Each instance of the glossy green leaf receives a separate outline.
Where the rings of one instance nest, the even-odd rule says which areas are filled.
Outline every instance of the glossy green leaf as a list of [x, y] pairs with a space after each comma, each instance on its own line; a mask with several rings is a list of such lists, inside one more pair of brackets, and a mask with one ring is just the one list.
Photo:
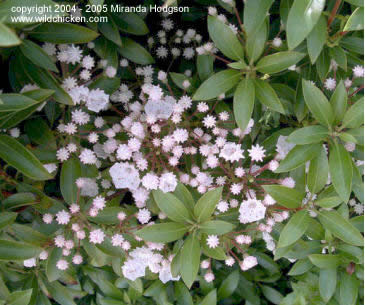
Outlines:
[[327, 22], [325, 17], [321, 16], [311, 32], [310, 33], [307, 38], [307, 46], [308, 54], [310, 58], [312, 64], [314, 64], [316, 61], [322, 50], [327, 38]]
[[247, 55], [250, 60], [250, 65], [251, 65], [258, 59], [259, 59], [265, 48], [266, 42], [267, 42], [268, 30], [268, 23], [267, 18], [258, 29], [255, 34], [248, 37], [246, 43], [245, 47]]
[[212, 289], [214, 290], [210, 291], [208, 295], [204, 297], [204, 298], [200, 304], [198, 305], [216, 305], [217, 303], [217, 291], [216, 289]]
[[358, 293], [360, 284], [358, 280], [355, 275], [355, 274], [350, 275], [346, 272], [342, 272], [340, 277], [339, 284], [339, 298], [340, 304], [353, 305], [357, 304], [356, 302], [358, 297]]
[[194, 214], [196, 217], [198, 222], [204, 222], [210, 218], [214, 211], [217, 205], [221, 198], [223, 189], [224, 188], [221, 187], [214, 189], [204, 194], [197, 202], [194, 208]]
[[315, 118], [319, 121], [322, 125], [330, 127], [333, 123], [334, 117], [333, 111], [330, 104], [324, 94], [314, 85], [309, 81], [303, 80], [302, 84], [304, 97], [306, 104]]
[[235, 270], [226, 277], [223, 281], [218, 290], [218, 300], [221, 300], [227, 298], [232, 295], [237, 288], [239, 280], [239, 271], [237, 270]]
[[46, 180], [52, 178], [51, 176], [45, 168], [35, 156], [26, 148], [15, 139], [6, 135], [0, 135], [0, 158], [10, 165], [18, 170], [28, 177], [34, 180]]
[[211, 220], [209, 221], [203, 222], [199, 227], [200, 231], [206, 234], [211, 235], [222, 235], [231, 232], [235, 227], [235, 225], [231, 224], [231, 223], [219, 220]]
[[358, 246], [362, 246], [364, 242], [363, 237], [359, 231], [346, 219], [341, 216], [337, 211], [327, 211], [323, 210], [317, 213], [320, 221], [326, 229], [330, 231], [337, 237], [347, 243], [353, 245]]
[[198, 55], [197, 58], [197, 62], [196, 64], [199, 77], [201, 81], [205, 81], [207, 79], [212, 75], [214, 71], [213, 68], [214, 60], [213, 56], [209, 55]]
[[64, 162], [61, 169], [60, 186], [61, 192], [65, 201], [70, 204], [76, 203], [78, 198], [78, 189], [76, 184], [76, 180], [81, 176], [81, 165], [79, 160], [75, 158], [71, 158]]
[[114, 22], [118, 27], [121, 31], [135, 35], [144, 35], [148, 34], [149, 31], [147, 26], [142, 18], [137, 14], [130, 12], [122, 12], [120, 13], [112, 13], [111, 16], [112, 17]]
[[285, 112], [283, 106], [276, 93], [269, 83], [265, 81], [260, 79], [256, 79], [255, 82], [255, 88], [256, 96], [261, 103], [269, 108], [274, 111], [284, 114]]
[[185, 206], [190, 212], [193, 212], [194, 208], [195, 202], [193, 197], [185, 185], [181, 183], [178, 183], [173, 193]]
[[241, 75], [240, 71], [229, 69], [222, 71], [212, 75], [208, 79], [204, 81], [195, 93], [192, 99], [198, 101], [201, 100], [208, 100], [213, 99], [226, 92], [235, 86], [239, 82]]
[[330, 144], [329, 161], [329, 166], [331, 178], [334, 187], [340, 198], [346, 203], [349, 199], [351, 193], [353, 172], [351, 157], [347, 150], [341, 145], [336, 142]]
[[324, 8], [325, 4], [324, 0], [315, 1], [309, 0], [295, 0], [289, 12], [286, 28], [289, 50], [293, 49], [299, 45], [310, 33], [318, 21]]
[[263, 58], [257, 62], [256, 68], [259, 72], [267, 74], [271, 74], [276, 73], [283, 71], [287, 69], [291, 66], [294, 65], [304, 58], [305, 54], [297, 52], [291, 51], [284, 51], [282, 52], [278, 52], [274, 54], [262, 57]]
[[17, 216], [17, 213], [9, 212], [2, 212], [0, 215], [0, 230], [8, 226], [14, 222]]
[[315, 201], [315, 205], [319, 206], [323, 208], [333, 208], [339, 205], [343, 202], [341, 198], [337, 196], [332, 196], [334, 197], [326, 197]]
[[281, 232], [277, 247], [279, 248], [282, 247], [286, 247], [292, 244], [302, 237], [302, 236], [306, 231], [308, 227], [310, 217], [307, 210], [302, 210], [300, 211], [295, 213], [290, 219]]
[[165, 223], [155, 224], [147, 226], [136, 232], [136, 235], [142, 238], [143, 240], [152, 242], [161, 243], [165, 243], [174, 241], [179, 239], [183, 237], [186, 232], [188, 231], [188, 227], [182, 224], [178, 223], [170, 222]]
[[174, 283], [175, 289], [175, 293], [177, 301], [177, 305], [194, 305], [192, 297], [189, 291], [185, 285], [182, 282], [178, 281]]
[[281, 205], [288, 208], [293, 209], [298, 207], [301, 206], [304, 195], [305, 194], [301, 193], [294, 189], [279, 185], [263, 185], [264, 190], [270, 195]]
[[356, 128], [363, 124], [364, 110], [364, 98], [362, 97], [353, 104], [347, 111], [344, 116], [341, 128]]
[[306, 163], [306, 162], [311, 160], [320, 154], [322, 148], [322, 144], [308, 144], [306, 145], [297, 145], [292, 149], [289, 152], [285, 158], [280, 162], [280, 167], [275, 171], [278, 173], [287, 172], [297, 168]]
[[347, 93], [346, 89], [342, 80], [338, 83], [338, 84], [334, 92], [331, 97], [330, 102], [331, 105], [333, 110], [334, 116], [334, 124], [338, 124], [343, 118], [346, 112], [347, 106]]
[[336, 288], [337, 280], [337, 270], [336, 268], [332, 268], [330, 269], [321, 269], [319, 275], [319, 288], [320, 294], [323, 300], [327, 303], [331, 298], [335, 292]]
[[6, 240], [0, 240], [0, 260], [13, 261], [19, 260], [23, 260], [35, 257], [36, 256], [42, 251], [42, 248], [29, 244], [14, 241]]
[[10, 47], [15, 46], [21, 44], [21, 42], [20, 40], [15, 33], [15, 32], [8, 27], [2, 23], [0, 21], [0, 47]]
[[208, 16], [208, 29], [210, 37], [213, 41], [216, 47], [226, 56], [231, 59], [238, 61], [244, 59], [244, 51], [242, 46], [236, 35], [229, 26], [225, 24], [215, 16]]
[[253, 111], [255, 99], [255, 87], [253, 81], [250, 79], [244, 79], [238, 85], [234, 95], [233, 108], [235, 119], [238, 125], [241, 130], [245, 130], [251, 118]]
[[10, 294], [9, 296], [6, 304], [9, 305], [28, 305], [31, 299], [32, 293], [32, 289], [28, 289], [28, 290], [19, 291], [15, 291]]
[[164, 193], [159, 190], [155, 190], [157, 191], [153, 191], [153, 196], [156, 203], [162, 212], [167, 215], [167, 217], [174, 221], [179, 222], [191, 222], [191, 216], [189, 212], [185, 206], [177, 197], [170, 193]]
[[103, 34], [103, 36], [114, 43], [120, 47], [122, 47], [122, 42], [120, 33], [118, 28], [109, 14], [107, 14], [108, 20], [108, 22], [100, 22], [98, 23], [98, 27], [99, 31]]
[[288, 275], [293, 276], [295, 276], [303, 274], [310, 270], [313, 266], [313, 265], [308, 258], [303, 259], [299, 260], [292, 266], [292, 267], [288, 273]]
[[360, 7], [356, 8], [347, 21], [344, 28], [343, 27], [343, 31], [359, 31], [364, 29], [364, 9], [363, 7]]
[[72, 43], [76, 44], [81, 43], [86, 43], [95, 39], [99, 34], [86, 27], [69, 23], [43, 23], [33, 29], [30, 33], [32, 37], [40, 41], [42, 41], [60, 44], [65, 43], [70, 44]]
[[46, 269], [46, 274], [49, 282], [51, 282], [55, 281], [61, 277], [64, 272], [56, 267], [57, 263], [62, 257], [62, 249], [56, 247], [51, 250], [51, 251], [47, 260]]
[[271, 303], [280, 305], [283, 298], [283, 295], [277, 290], [269, 286], [263, 285], [262, 284], [261, 289], [266, 299], [268, 299]]
[[328, 129], [320, 125], [315, 125], [313, 126], [309, 126], [298, 129], [291, 133], [288, 138], [287, 141], [298, 145], [303, 145], [308, 144], [317, 143], [321, 142], [329, 136], [328, 131]]
[[309, 257], [310, 261], [316, 266], [321, 269], [330, 269], [337, 268], [342, 262], [341, 258], [339, 255], [327, 254], [310, 254]]
[[274, 1], [272, 0], [258, 0], [256, 1], [249, 1], [245, 3], [243, 19], [244, 21], [244, 28], [248, 36], [254, 36], [260, 28], [264, 22], [270, 8]]
[[37, 203], [37, 200], [35, 195], [31, 193], [23, 193], [19, 192], [8, 197], [2, 201], [2, 206], [6, 209], [14, 209], [22, 206], [31, 205]]
[[307, 184], [309, 191], [313, 194], [318, 193], [326, 184], [328, 180], [328, 176], [329, 170], [327, 155], [325, 150], [322, 146], [321, 152], [314, 158], [310, 161], [310, 164], [307, 176]]
[[123, 47], [119, 48], [118, 47], [118, 52], [123, 56], [132, 61], [138, 64], [145, 65], [151, 64], [154, 63], [154, 60], [150, 53], [143, 47], [142, 46], [131, 39], [126, 37], [122, 37], [122, 43]]
[[52, 60], [46, 52], [39, 46], [33, 42], [29, 40], [23, 40], [22, 45], [21, 43], [20, 49], [25, 57], [26, 57], [31, 61], [38, 66], [47, 70], [50, 70], [54, 72], [58, 72], [58, 70], [56, 66]]
[[183, 280], [187, 287], [190, 288], [195, 280], [197, 276], [199, 270], [200, 262], [200, 253], [201, 255], [200, 245], [199, 241], [195, 235], [196, 234], [191, 234], [185, 241], [181, 251], [181, 268], [180, 272]]

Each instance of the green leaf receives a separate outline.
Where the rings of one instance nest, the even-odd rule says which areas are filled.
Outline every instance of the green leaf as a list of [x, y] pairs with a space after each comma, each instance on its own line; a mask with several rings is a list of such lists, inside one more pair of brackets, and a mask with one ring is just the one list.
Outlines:
[[358, 297], [358, 292], [360, 284], [358, 280], [355, 275], [355, 274], [350, 275], [346, 272], [342, 272], [340, 277], [339, 284], [340, 285], [339, 292], [339, 300], [340, 304], [353, 305], [355, 305]]
[[341, 128], [355, 128], [359, 127], [363, 124], [364, 110], [364, 97], [362, 97], [353, 104], [347, 111], [344, 116]]
[[24, 128], [27, 135], [31, 140], [32, 142], [45, 145], [49, 147], [51, 146], [55, 148], [56, 149], [57, 147], [55, 138], [50, 128], [46, 122], [46, 121], [40, 118], [34, 118], [36, 119], [27, 120]]
[[191, 194], [187, 188], [186, 186], [181, 183], [178, 183], [173, 193], [185, 206], [191, 213], [193, 213], [195, 202]]
[[216, 305], [217, 303], [217, 291], [216, 289], [212, 289], [214, 290], [210, 291], [208, 295], [204, 297], [204, 298], [200, 304], [198, 305]]
[[316, 1], [308, 0], [295, 0], [289, 12], [286, 28], [289, 49], [291, 50], [298, 46], [310, 33], [314, 27], [316, 25], [325, 5], [325, 1], [323, 0]]
[[3, 103], [0, 106], [0, 128], [10, 128], [18, 124], [29, 116], [36, 111], [40, 104], [40, 100], [35, 100], [24, 95], [18, 94], [1, 94], [0, 97]]
[[330, 269], [321, 269], [319, 275], [319, 288], [320, 294], [323, 300], [327, 303], [331, 298], [335, 292], [336, 288], [337, 280], [337, 270], [336, 268], [332, 268]]
[[304, 97], [306, 104], [312, 113], [315, 118], [323, 125], [329, 127], [331, 126], [334, 120], [334, 116], [333, 111], [330, 104], [324, 94], [314, 85], [309, 81], [303, 79], [302, 84]]
[[164, 193], [158, 189], [153, 192], [153, 197], [156, 203], [162, 212], [169, 218], [174, 221], [183, 223], [186, 222], [191, 223], [191, 217], [189, 212], [185, 206], [177, 197], [170, 193]]
[[337, 268], [342, 262], [341, 257], [340, 255], [326, 254], [312, 254], [308, 256], [311, 262], [316, 266], [321, 269], [330, 269]]
[[22, 73], [31, 82], [37, 84], [41, 88], [49, 89], [54, 90], [53, 98], [58, 102], [62, 104], [73, 105], [73, 102], [71, 98], [68, 94], [60, 85], [50, 72], [39, 67], [33, 64], [27, 59], [19, 54], [18, 53], [17, 60], [17, 68], [19, 69], [19, 73]]
[[238, 61], [244, 59], [244, 51], [242, 46], [236, 35], [229, 26], [225, 24], [215, 16], [208, 16], [208, 28], [209, 34], [215, 45], [224, 55], [231, 59]]
[[320, 154], [311, 160], [307, 177], [307, 182], [308, 188], [312, 194], [318, 193], [326, 184], [328, 179], [328, 175], [329, 169], [327, 155], [325, 150], [322, 146]]
[[23, 260], [35, 257], [42, 251], [42, 248], [29, 244], [27, 244], [19, 242], [7, 240], [0, 240], [0, 260], [13, 261], [19, 260]]
[[29, 290], [20, 291], [16, 291], [12, 292], [9, 296], [6, 304], [9, 305], [28, 305], [31, 299], [32, 293], [32, 289], [27, 289]]
[[169, 74], [172, 80], [176, 86], [183, 90], [185, 90], [190, 93], [193, 88], [193, 86], [190, 86], [190, 87], [186, 89], [183, 84], [184, 81], [186, 80], [190, 82], [191, 85], [193, 83], [192, 78], [187, 77], [185, 74], [181, 73], [170, 72]]
[[239, 270], [236, 270], [234, 271], [228, 275], [228, 277], [224, 279], [218, 290], [218, 300], [221, 300], [227, 298], [233, 294], [236, 289], [238, 285], [239, 279]]
[[196, 234], [191, 234], [185, 241], [181, 251], [181, 268], [180, 272], [183, 280], [187, 287], [190, 288], [195, 280], [197, 276], [199, 270], [201, 250], [200, 249], [200, 245], [199, 241], [195, 235]]
[[295, 144], [302, 145], [316, 143], [321, 142], [326, 139], [329, 135], [328, 133], [328, 129], [320, 125], [315, 125], [313, 126], [309, 126], [298, 129], [291, 133], [288, 138], [287, 141]]
[[303, 198], [304, 198], [304, 194], [297, 191], [297, 190], [283, 186], [277, 185], [263, 185], [264, 190], [270, 195], [281, 205], [288, 208], [293, 209], [298, 207], [301, 206]]
[[272, 0], [259, 0], [255, 1], [249, 1], [245, 3], [243, 19], [244, 21], [244, 27], [245, 31], [249, 37], [254, 37], [264, 22], [269, 10], [271, 6], [274, 1]]
[[118, 48], [118, 52], [123, 56], [132, 61], [138, 64], [145, 65], [151, 64], [155, 62], [153, 58], [149, 52], [143, 47], [142, 46], [131, 39], [126, 37], [121, 37], [123, 46], [124, 47]]
[[244, 79], [238, 85], [234, 95], [233, 108], [235, 119], [238, 125], [241, 130], [245, 130], [251, 118], [253, 111], [255, 99], [255, 87], [253, 81], [250, 79]]
[[260, 79], [256, 79], [255, 82], [255, 88], [256, 96], [262, 104], [266, 106], [272, 110], [283, 114], [285, 113], [283, 106], [276, 93], [269, 83]]
[[326, 81], [325, 80], [328, 74], [330, 69], [331, 63], [329, 52], [327, 48], [325, 47], [324, 47], [317, 60], [315, 66], [316, 64], [316, 70], [320, 80], [321, 80], [322, 83]]
[[11, 29], [0, 22], [0, 47], [10, 47], [15, 46], [21, 44], [21, 41], [17, 36]]
[[364, 9], [363, 7], [361, 7], [356, 8], [350, 17], [342, 30], [347, 32], [350, 31], [359, 31], [364, 29]]
[[24, 56], [26, 57], [36, 65], [47, 70], [50, 70], [57, 73], [58, 71], [57, 67], [47, 53], [40, 47], [36, 44], [29, 40], [23, 40], [22, 45], [21, 43], [20, 49]]
[[346, 219], [341, 216], [337, 211], [327, 211], [323, 210], [317, 213], [320, 221], [325, 228], [331, 232], [338, 238], [349, 244], [357, 246], [363, 246], [364, 241], [363, 237], [359, 231]]
[[351, 4], [359, 7], [363, 7], [364, 6], [364, 2], [361, 0], [344, 0], [347, 2]]
[[349, 199], [351, 193], [353, 172], [351, 157], [347, 150], [341, 145], [336, 142], [330, 144], [329, 165], [330, 173], [332, 182], [335, 189], [338, 194], [342, 200], [346, 203]]
[[308, 54], [310, 58], [312, 64], [314, 64], [315, 63], [323, 48], [327, 39], [327, 22], [325, 17], [321, 15], [318, 21], [318, 22], [310, 33], [307, 38], [307, 46]]
[[343, 48], [339, 47], [341, 46], [337, 46], [332, 48], [331, 49], [330, 47], [329, 52], [331, 59], [335, 60], [339, 67], [343, 69], [345, 71], [347, 71], [347, 55]]
[[154, 225], [146, 226], [136, 232], [136, 235], [142, 238], [143, 240], [152, 242], [161, 243], [165, 243], [174, 241], [179, 239], [183, 237], [186, 232], [188, 231], [188, 227], [180, 223], [168, 222], [169, 223], [152, 224]]
[[207, 236], [206, 235], [202, 237], [201, 244], [201, 245], [204, 256], [205, 255], [216, 260], [226, 260], [227, 258], [227, 257], [223, 248], [221, 247], [211, 248], [207, 245], [206, 240]]
[[248, 37], [245, 46], [247, 55], [250, 60], [250, 65], [254, 65], [252, 64], [258, 59], [259, 59], [265, 48], [266, 43], [268, 34], [268, 22], [266, 18], [266, 21], [262, 23], [262, 24], [255, 34]]
[[214, 211], [217, 205], [221, 198], [223, 189], [224, 188], [220, 187], [209, 191], [202, 196], [197, 202], [194, 208], [194, 215], [196, 216], [197, 220], [199, 223], [204, 222], [210, 218]]
[[310, 219], [310, 217], [307, 210], [302, 210], [300, 211], [295, 213], [290, 219], [281, 232], [277, 247], [279, 248], [284, 247], [286, 247], [296, 242], [306, 231], [308, 227]]
[[144, 35], [148, 34], [149, 31], [147, 26], [142, 18], [137, 14], [129, 12], [124, 12], [120, 13], [112, 13], [111, 16], [112, 17], [114, 22], [118, 27], [121, 31], [131, 34], [136, 35]]
[[262, 284], [261, 289], [266, 299], [268, 299], [271, 303], [276, 304], [281, 304], [282, 298], [283, 300], [283, 296], [279, 291], [269, 286], [263, 285]]
[[58, 269], [56, 265], [58, 261], [62, 258], [62, 249], [56, 247], [51, 250], [51, 251], [47, 260], [46, 269], [46, 274], [49, 282], [52, 282], [57, 280], [63, 275], [64, 271]]
[[86, 27], [81, 26], [69, 23], [43, 23], [38, 26], [28, 33], [34, 38], [40, 41], [42, 41], [60, 44], [64, 43], [71, 44], [86, 43], [95, 39], [99, 34]]
[[52, 178], [52, 177], [45, 168], [35, 156], [26, 148], [15, 139], [6, 135], [0, 135], [0, 158], [10, 165], [18, 170], [28, 177], [34, 180], [46, 180]]
[[193, 100], [199, 101], [200, 100], [208, 100], [213, 99], [226, 92], [235, 86], [239, 81], [241, 77], [241, 72], [236, 70], [230, 69], [225, 70], [212, 75], [206, 80], [202, 83], [193, 96]]
[[287, 172], [297, 168], [306, 163], [306, 162], [311, 160], [320, 154], [322, 148], [322, 144], [308, 144], [306, 145], [297, 145], [292, 149], [289, 152], [285, 158], [280, 162], [280, 167], [275, 171], [278, 173]]
[[330, 100], [330, 103], [332, 107], [334, 114], [334, 124], [338, 124], [343, 118], [347, 108], [347, 100], [348, 98], [346, 89], [342, 80], [338, 83], [338, 84]]
[[307, 258], [303, 259], [301, 259], [296, 262], [293, 266], [288, 273], [288, 275], [292, 276], [301, 275], [305, 273], [310, 270], [313, 266], [309, 259]]
[[47, 289], [52, 297], [55, 301], [62, 305], [75, 305], [77, 304], [73, 301], [73, 297], [71, 293], [70, 294], [70, 289], [65, 286], [61, 285], [57, 280], [53, 282], [46, 285]]
[[65, 201], [69, 204], [73, 204], [77, 202], [78, 196], [78, 189], [76, 184], [76, 180], [81, 176], [81, 165], [79, 160], [75, 158], [71, 158], [63, 163], [61, 171], [60, 183], [60, 187], [62, 195]]
[[281, 52], [278, 52], [274, 54], [262, 57], [257, 64], [256, 67], [257, 70], [262, 73], [269, 74], [277, 73], [283, 71], [287, 69], [291, 66], [294, 65], [304, 58], [305, 54], [297, 52], [291, 51], [285, 51]]
[[2, 206], [6, 209], [14, 209], [22, 206], [31, 205], [37, 203], [37, 200], [34, 194], [30, 193], [17, 193], [8, 197], [2, 201]]
[[179, 282], [175, 282], [174, 287], [175, 285], [175, 292], [177, 303], [179, 305], [194, 305], [192, 297], [190, 294], [189, 290], [187, 288], [182, 282], [178, 281]]
[[210, 77], [213, 73], [213, 66], [214, 60], [213, 56], [209, 55], [198, 55], [197, 58], [197, 64], [196, 64], [199, 77], [201, 81], [204, 81]]
[[122, 47], [122, 42], [120, 33], [118, 28], [109, 14], [108, 15], [108, 22], [100, 22], [98, 23], [98, 27], [99, 31], [103, 34], [103, 36], [114, 43], [120, 47]]
[[341, 204], [342, 203], [342, 199], [340, 197], [334, 196], [332, 197], [328, 197], [320, 199], [316, 201], [315, 200], [315, 205], [319, 206], [323, 208], [333, 208]]
[[17, 213], [9, 212], [2, 212], [0, 215], [0, 230], [8, 226], [14, 222], [17, 216]]
[[121, 221], [117, 218], [118, 213], [121, 212], [125, 212], [121, 207], [113, 206], [114, 207], [109, 206], [100, 211], [99, 212], [97, 216], [93, 217], [89, 217], [89, 220], [95, 223], [101, 224], [105, 224], [109, 225], [113, 224], [117, 224]]
[[27, 243], [29, 243], [35, 245], [41, 246], [48, 242], [49, 242], [49, 237], [40, 232], [35, 230], [31, 227], [27, 225], [17, 224], [19, 223], [15, 223], [11, 225], [11, 229], [14, 234], [15, 234], [16, 238]]
[[217, 220], [210, 220], [212, 221], [207, 221], [203, 223], [199, 226], [201, 232], [205, 233], [209, 235], [222, 235], [231, 232], [235, 227], [236, 226], [228, 222]]

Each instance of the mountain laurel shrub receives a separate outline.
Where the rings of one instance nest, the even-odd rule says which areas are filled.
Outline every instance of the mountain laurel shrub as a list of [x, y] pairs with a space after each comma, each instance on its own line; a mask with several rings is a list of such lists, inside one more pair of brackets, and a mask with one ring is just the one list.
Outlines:
[[[199, 304], [292, 305], [363, 305], [364, 241], [363, 147], [364, 83], [363, 53], [364, 3], [359, 0], [237, 0], [144, 2], [145, 8], [155, 4], [164, 9], [188, 5], [189, 11], [174, 14], [150, 12], [112, 12], [114, 1], [92, 0], [87, 1], [5, 0], [0, 3], [0, 49], [3, 78], [0, 109], [0, 304], [27, 305]], [[32, 20], [14, 21], [16, 17], [36, 16], [38, 11], [22, 12], [13, 8], [50, 6], [52, 16], [98, 17], [99, 22], [53, 23]], [[67, 12], [55, 13], [62, 3]]]

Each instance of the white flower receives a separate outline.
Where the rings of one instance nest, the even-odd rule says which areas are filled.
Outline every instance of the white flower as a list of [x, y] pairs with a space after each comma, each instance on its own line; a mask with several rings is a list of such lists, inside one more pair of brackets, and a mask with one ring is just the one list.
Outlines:
[[111, 241], [113, 246], [121, 246], [124, 241], [124, 237], [120, 234], [116, 234], [112, 236], [112, 240]]
[[46, 251], [42, 251], [39, 255], [39, 259], [42, 260], [46, 260], [48, 257], [48, 252]]
[[281, 181], [281, 184], [289, 188], [294, 188], [295, 186], [295, 180], [293, 178], [289, 177], [285, 178]]
[[68, 262], [66, 260], [62, 259], [60, 260], [58, 260], [57, 264], [56, 262], [56, 267], [60, 270], [66, 270], [68, 267]]
[[215, 278], [214, 274], [211, 272], [209, 272], [205, 274], [204, 277], [205, 281], [209, 283], [210, 282], [212, 282]]
[[145, 276], [145, 269], [146, 267], [140, 260], [136, 259], [128, 259], [124, 264], [122, 268], [122, 270], [124, 277], [132, 281], [134, 281], [138, 278]]
[[265, 149], [261, 146], [258, 143], [256, 146], [252, 146], [251, 149], [248, 150], [250, 157], [253, 161], [258, 161], [262, 162], [264, 157], [265, 157]]
[[36, 265], [36, 258], [31, 258], [23, 261], [24, 266], [28, 268], [35, 267]]
[[265, 216], [266, 208], [262, 203], [260, 200], [252, 199], [248, 199], [250, 200], [243, 201], [241, 204], [239, 211], [240, 215], [239, 218], [240, 222], [245, 224], [248, 223], [254, 222], [263, 219]]
[[327, 78], [329, 79], [326, 79], [324, 83], [324, 87], [328, 90], [333, 91], [336, 87], [336, 80], [332, 78]]
[[220, 152], [219, 156], [223, 158], [227, 161], [234, 162], [244, 158], [243, 154], [243, 150], [241, 148], [240, 144], [238, 144], [231, 142], [227, 142], [224, 146], [222, 150]]
[[250, 269], [258, 264], [257, 259], [256, 257], [252, 256], [246, 256], [242, 262], [241, 262], [240, 266], [243, 271]]
[[68, 224], [69, 220], [70, 222], [70, 217], [71, 217], [69, 213], [67, 211], [63, 210], [61, 211], [59, 211], [56, 215], [56, 222], [57, 220], [58, 224], [62, 224], [63, 225]]
[[176, 176], [172, 173], [163, 173], [160, 178], [159, 187], [164, 193], [169, 192], [173, 192], [175, 189], [177, 185], [177, 181]]
[[138, 187], [140, 183], [140, 179], [138, 170], [132, 165], [128, 163], [115, 163], [109, 170], [109, 172], [112, 178], [114, 184], [116, 188], [120, 189], [127, 188], [131, 190], [136, 190]]
[[359, 65], [357, 65], [352, 69], [354, 78], [363, 77], [364, 77], [364, 67]]
[[83, 150], [79, 156], [81, 162], [85, 164], [95, 164], [97, 160], [95, 153], [92, 150], [88, 149], [83, 149]]
[[158, 189], [159, 184], [159, 180], [158, 176], [153, 173], [147, 173], [142, 179], [142, 184], [146, 189], [150, 190], [154, 190]]
[[61, 149], [57, 150], [56, 156], [58, 160], [62, 162], [67, 160], [68, 159], [70, 155], [69, 151], [65, 148], [59, 148]]
[[105, 234], [101, 229], [98, 229], [91, 231], [89, 235], [89, 239], [91, 243], [97, 244], [101, 244], [104, 240]]
[[288, 137], [280, 135], [277, 142], [276, 147], [277, 155], [277, 159], [280, 160], [284, 159], [289, 152], [295, 145], [296, 144], [290, 143], [286, 141]]
[[89, 93], [86, 100], [86, 106], [89, 110], [97, 113], [103, 110], [107, 109], [109, 102], [109, 95], [106, 94], [103, 90], [99, 89], [94, 89], [89, 91]]
[[277, 37], [275, 37], [272, 42], [272, 45], [277, 48], [278, 48], [282, 45], [282, 41], [281, 38]]
[[151, 212], [148, 210], [144, 208], [145, 209], [140, 209], [138, 213], [137, 214], [137, 218], [140, 223], [144, 224], [148, 223], [151, 218]]
[[208, 236], [206, 241], [208, 246], [210, 247], [208, 248], [216, 248], [219, 244], [219, 239], [217, 235], [210, 235]]
[[82, 263], [83, 261], [83, 259], [81, 255], [80, 254], [76, 254], [72, 259], [72, 262], [76, 265], [78, 265]]

